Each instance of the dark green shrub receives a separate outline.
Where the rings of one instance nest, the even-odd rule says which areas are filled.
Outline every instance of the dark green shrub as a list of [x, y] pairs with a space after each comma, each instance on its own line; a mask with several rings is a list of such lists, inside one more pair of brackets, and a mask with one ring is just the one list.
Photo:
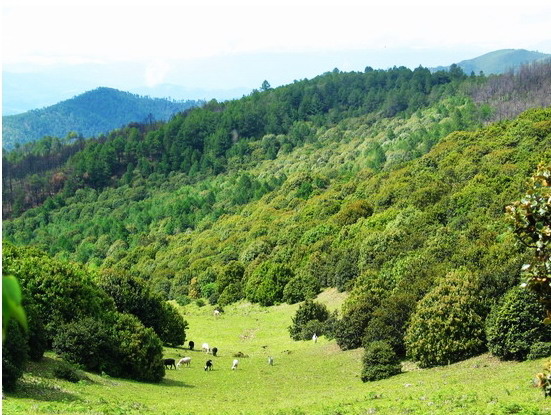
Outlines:
[[269, 306], [274, 304], [283, 300], [283, 291], [285, 286], [293, 276], [292, 271], [287, 267], [281, 264], [270, 262], [264, 262], [253, 271], [247, 282], [245, 289], [246, 298], [253, 302], [257, 302], [264, 306]]
[[227, 305], [238, 301], [243, 298], [243, 290], [241, 282], [237, 282], [235, 283], [231, 283], [226, 286], [218, 299], [218, 304], [223, 305]]
[[109, 358], [113, 356], [113, 351], [114, 347], [112, 334], [105, 323], [93, 318], [90, 317], [69, 323], [60, 327], [53, 341], [52, 348], [63, 359], [68, 362], [80, 365], [87, 370], [97, 372], [107, 369], [112, 363]]
[[302, 327], [301, 336], [300, 336], [302, 340], [308, 340], [312, 339], [312, 338], [315, 333], [318, 337], [324, 335], [325, 335], [325, 326], [324, 322], [321, 322], [317, 320], [310, 320]]
[[24, 306], [27, 315], [28, 329], [29, 358], [34, 361], [39, 361], [41, 360], [48, 345], [47, 337], [44, 325], [37, 308], [31, 302], [27, 302]]
[[361, 378], [363, 382], [380, 380], [401, 373], [401, 366], [400, 361], [393, 349], [391, 345], [383, 341], [375, 341], [368, 344], [364, 352], [362, 360], [363, 367], [362, 369]]
[[333, 217], [334, 221], [340, 226], [350, 225], [354, 223], [363, 217], [367, 217], [373, 215], [373, 209], [367, 201], [363, 200], [357, 200], [346, 205], [342, 207], [340, 211]]
[[186, 327], [186, 323], [180, 315], [176, 312], [160, 297], [149, 289], [145, 281], [134, 277], [121, 271], [107, 270], [103, 270], [101, 275], [98, 279], [98, 285], [108, 293], [114, 301], [117, 310], [122, 313], [127, 313], [135, 315], [145, 326], [153, 329], [163, 342], [173, 345], [181, 345], [185, 339], [185, 333], [182, 329]]
[[313, 333], [308, 336], [309, 337], [304, 338], [304, 329], [310, 321], [317, 321], [313, 324], [317, 324], [325, 322], [329, 317], [329, 312], [327, 308], [324, 304], [317, 303], [310, 300], [308, 300], [301, 304], [292, 320], [292, 324], [289, 328], [290, 336], [293, 340], [307, 340], [311, 338]]
[[162, 303], [162, 323], [159, 336], [164, 343], [174, 346], [183, 345], [186, 339], [186, 335], [185, 331], [188, 327], [187, 323], [180, 314], [176, 308], [169, 303]]
[[337, 343], [342, 350], [355, 349], [361, 347], [365, 330], [371, 318], [372, 310], [370, 305], [366, 304], [361, 304], [348, 311], [338, 323], [336, 326], [335, 337]]
[[176, 296], [175, 300], [180, 306], [184, 306], [189, 304], [193, 301], [186, 295], [181, 295], [177, 297]]
[[536, 294], [522, 287], [515, 287], [507, 292], [500, 303], [493, 308], [486, 321], [486, 333], [489, 350], [496, 356], [508, 360], [525, 360], [532, 345], [538, 342], [551, 340], [551, 326], [542, 323], [545, 313], [543, 305], [538, 302]]
[[319, 283], [317, 279], [310, 275], [297, 275], [288, 282], [283, 291], [283, 300], [289, 304], [293, 304], [315, 297], [320, 291]]
[[372, 317], [367, 326], [364, 333], [363, 342], [364, 347], [375, 341], [384, 341], [388, 343], [399, 356], [405, 355], [405, 347], [404, 340], [406, 324], [416, 305], [416, 300], [415, 296], [407, 294], [399, 294], [391, 296], [383, 301], [381, 305], [373, 312]]
[[484, 328], [483, 319], [480, 311], [483, 307], [482, 300], [479, 295], [479, 284], [475, 277], [464, 271], [456, 271], [449, 274], [419, 302], [409, 324], [405, 338], [407, 353], [411, 358], [419, 362], [420, 366], [425, 367], [447, 364], [466, 359], [484, 351], [485, 347]]
[[334, 339], [337, 328], [338, 322], [339, 324], [338, 311], [334, 310], [324, 322], [324, 326], [325, 326], [323, 331], [326, 338], [330, 339]]
[[164, 376], [165, 372], [163, 361], [163, 346], [161, 341], [152, 329], [144, 327], [137, 317], [129, 314], [114, 313], [111, 317], [114, 343], [116, 345], [110, 360], [112, 364], [103, 370], [111, 376], [124, 377], [143, 381], [160, 382]]
[[22, 375], [28, 358], [28, 337], [24, 330], [15, 320], [11, 320], [8, 325], [5, 338], [2, 345], [2, 386], [5, 391], [14, 391], [17, 381]]
[[551, 356], [551, 342], [537, 342], [532, 345], [529, 353], [527, 356], [527, 360], [533, 360], [541, 358], [547, 358]]
[[43, 253], [38, 255], [36, 251], [23, 248], [13, 248], [18, 252], [16, 256], [7, 258], [3, 267], [19, 279], [22, 286], [23, 296], [32, 298], [38, 318], [43, 321], [47, 339], [50, 344], [59, 326], [68, 322], [89, 316], [97, 317], [110, 310], [114, 310], [113, 302], [94, 282], [89, 274], [84, 271], [82, 267], [46, 257]]
[[74, 383], [76, 383], [82, 380], [86, 380], [89, 378], [76, 368], [67, 362], [61, 361], [56, 364], [53, 369], [53, 374], [56, 378], [68, 381]]

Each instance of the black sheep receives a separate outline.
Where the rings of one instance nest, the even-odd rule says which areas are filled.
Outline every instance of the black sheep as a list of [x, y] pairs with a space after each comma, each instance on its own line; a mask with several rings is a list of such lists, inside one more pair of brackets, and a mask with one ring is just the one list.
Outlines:
[[192, 350], [194, 349], [194, 343], [193, 341], [189, 341], [189, 349]]
[[218, 349], [216, 348], [218, 347], [214, 347], [212, 350], [212, 352], [213, 356], [217, 356]]
[[209, 370], [213, 370], [213, 364], [212, 360], [208, 360], [206, 363], [205, 367], [205, 371]]

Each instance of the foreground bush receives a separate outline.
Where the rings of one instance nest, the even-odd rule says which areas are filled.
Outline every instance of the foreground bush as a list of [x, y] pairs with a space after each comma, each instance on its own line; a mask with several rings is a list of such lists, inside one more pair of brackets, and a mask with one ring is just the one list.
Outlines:
[[551, 341], [551, 326], [542, 323], [545, 316], [545, 307], [538, 302], [536, 294], [522, 287], [516, 287], [508, 291], [499, 304], [493, 308], [486, 322], [486, 333], [489, 349], [494, 355], [506, 360], [525, 360], [533, 343]]
[[362, 360], [363, 367], [362, 369], [361, 378], [363, 382], [374, 381], [390, 377], [401, 372], [401, 366], [400, 361], [397, 355], [394, 351], [391, 345], [383, 341], [375, 341], [368, 344], [364, 352]]

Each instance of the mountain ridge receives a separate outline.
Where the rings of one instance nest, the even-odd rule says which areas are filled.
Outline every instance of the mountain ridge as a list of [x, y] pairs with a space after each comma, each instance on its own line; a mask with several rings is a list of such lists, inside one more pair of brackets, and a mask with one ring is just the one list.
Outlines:
[[1, 117], [3, 122], [2, 129], [3, 147], [9, 150], [18, 145], [47, 136], [63, 137], [72, 132], [87, 137], [103, 134], [133, 122], [168, 120], [174, 114], [204, 103], [196, 100], [179, 101], [143, 96], [107, 87], [99, 87], [48, 107], [32, 110], [21, 114]]

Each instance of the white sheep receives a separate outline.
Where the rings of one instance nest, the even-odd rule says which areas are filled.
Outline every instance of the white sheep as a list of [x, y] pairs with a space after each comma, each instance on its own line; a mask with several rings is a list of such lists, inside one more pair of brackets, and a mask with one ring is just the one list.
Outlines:
[[238, 359], [234, 359], [233, 362], [231, 369], [234, 370], [236, 370], [238, 366], [239, 361]]

